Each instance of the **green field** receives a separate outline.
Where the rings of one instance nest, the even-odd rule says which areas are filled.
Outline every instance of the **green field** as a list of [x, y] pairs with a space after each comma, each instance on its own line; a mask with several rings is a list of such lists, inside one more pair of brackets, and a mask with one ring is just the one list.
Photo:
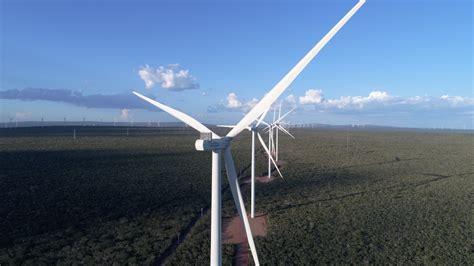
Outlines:
[[[281, 137], [281, 159], [287, 162], [283, 172], [285, 178], [266, 184], [257, 184], [257, 212], [268, 213], [270, 221], [269, 235], [264, 238], [255, 238], [260, 259], [265, 264], [425, 264], [474, 264], [474, 135], [465, 133], [351, 130], [293, 129], [296, 141]], [[0, 177], [0, 263], [27, 264], [77, 263], [82, 264], [126, 263], [153, 264], [183, 229], [210, 203], [210, 154], [195, 151], [194, 142], [198, 134], [188, 129], [129, 128], [110, 128], [76, 127], [77, 139], [72, 138], [72, 127], [0, 129], [1, 172]], [[168, 264], [209, 264], [209, 212], [191, 228], [190, 233], [166, 259]], [[250, 135], [246, 132], [232, 143], [237, 169], [246, 168], [250, 158]], [[229, 191], [224, 196], [224, 215], [231, 215], [235, 212]], [[257, 172], [264, 172], [266, 160], [259, 154]], [[224, 262], [231, 262], [232, 246], [226, 246]]]

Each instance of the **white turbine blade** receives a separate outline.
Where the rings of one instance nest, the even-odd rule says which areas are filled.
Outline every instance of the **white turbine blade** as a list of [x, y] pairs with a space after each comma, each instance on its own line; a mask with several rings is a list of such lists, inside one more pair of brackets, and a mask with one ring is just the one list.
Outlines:
[[287, 73], [256, 105], [227, 135], [229, 137], [234, 137], [237, 135], [249, 125], [267, 109], [271, 106], [276, 99], [281, 95], [303, 70], [314, 58], [328, 42], [358, 10], [365, 2], [365, 0], [361, 0], [334, 26], [311, 50]]
[[269, 126], [271, 125], [266, 122], [262, 120], [261, 123], [262, 123], [267, 126]]
[[217, 127], [228, 128], [232, 128], [236, 126], [234, 125], [217, 125]]
[[278, 125], [278, 127], [281, 131], [285, 133], [294, 139], [296, 138], [288, 131], [283, 127], [280, 125]]
[[232, 194], [236, 208], [244, 226], [245, 231], [250, 249], [251, 249], [252, 256], [254, 260], [255, 265], [260, 265], [253, 237], [248, 219], [245, 208], [238, 181], [234, 163], [230, 149], [231, 148], [226, 148], [224, 152], [224, 156], [229, 185], [231, 189]]
[[266, 125], [268, 126], [263, 129], [265, 133], [269, 131], [271, 129], [275, 127], [275, 124], [271, 123], [273, 124], [268, 124]]
[[272, 130], [272, 145], [273, 153], [276, 154], [276, 142], [274, 134], [275, 134]]
[[275, 146], [274, 133], [273, 129], [274, 131], [275, 126], [273, 126], [270, 130], [270, 134], [271, 142], [270, 146], [269, 144], [271, 151], [275, 152]]
[[278, 127], [281, 131], [285, 133], [294, 139], [296, 138], [286, 129], [282, 126], [280, 125], [278, 125]]
[[280, 102], [278, 116], [278, 120], [279, 120], [281, 116], [282, 102], [281, 100]]
[[259, 133], [257, 131], [257, 135], [259, 139], [262, 146], [268, 155], [276, 169], [280, 176], [281, 177], [283, 178], [283, 176], [278, 167], [266, 145], [263, 139]]
[[133, 92], [134, 94], [139, 97], [157, 107], [161, 109], [174, 117], [200, 132], [203, 133], [212, 133], [213, 138], [219, 138], [219, 136], [213, 132], [201, 123], [195, 119], [188, 115], [182, 112], [165, 105], [147, 97], [141, 94], [134, 91]]
[[257, 128], [260, 124], [261, 123], [265, 123], [263, 124], [269, 125], [264, 121], [263, 120], [265, 117], [269, 109], [267, 109], [260, 117], [256, 125]]
[[276, 120], [276, 108], [274, 105], [273, 110], [273, 122], [277, 121]]
[[289, 111], [286, 113], [275, 122], [279, 122], [281, 121], [292, 112], [298, 107], [295, 107], [293, 108]]

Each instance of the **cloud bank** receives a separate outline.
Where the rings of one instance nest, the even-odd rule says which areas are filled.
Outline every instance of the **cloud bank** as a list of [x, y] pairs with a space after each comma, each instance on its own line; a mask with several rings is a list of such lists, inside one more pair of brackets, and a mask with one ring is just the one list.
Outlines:
[[87, 108], [100, 108], [123, 109], [143, 109], [156, 111], [156, 108], [151, 108], [150, 105], [136, 97], [131, 93], [117, 94], [107, 95], [99, 94], [83, 95], [82, 92], [68, 89], [58, 89], [36, 88], [27, 88], [23, 89], [13, 89], [4, 91], [0, 91], [0, 99], [31, 101], [41, 100], [66, 103]]
[[[448, 95], [436, 96], [424, 96], [402, 97], [393, 95], [386, 91], [373, 90], [366, 95], [344, 96], [336, 98], [326, 98], [322, 90], [316, 89], [310, 89], [300, 96], [293, 94], [287, 95], [283, 102], [285, 107], [300, 107], [294, 118], [299, 123], [304, 123], [308, 121], [323, 123], [358, 123], [388, 125], [394, 126], [437, 127], [444, 125], [461, 128], [466, 126], [471, 127], [474, 116], [474, 98]], [[209, 113], [220, 113], [240, 111], [246, 113], [257, 103], [257, 99], [247, 102], [241, 101], [235, 92], [230, 94], [218, 104], [207, 107]]]
[[258, 99], [254, 98], [248, 101], [244, 102], [241, 101], [237, 95], [233, 92], [228, 94], [225, 100], [218, 104], [210, 106], [208, 106], [207, 111], [211, 113], [215, 113], [221, 111], [234, 111], [247, 112], [251, 109], [258, 103]]
[[311, 89], [309, 90], [307, 90], [304, 96], [299, 97], [299, 100], [301, 104], [317, 104], [321, 103], [324, 99], [321, 90], [317, 90]]
[[390, 95], [387, 91], [372, 91], [366, 96], [343, 96], [339, 98], [331, 99], [325, 99], [322, 90], [317, 90], [311, 89], [306, 91], [304, 96], [299, 97], [299, 104], [313, 106], [316, 110], [336, 113], [347, 112], [357, 113], [370, 112], [408, 112], [437, 110], [466, 112], [471, 114], [474, 106], [474, 98], [444, 95], [439, 97], [427, 96], [402, 97]]
[[199, 89], [199, 84], [196, 80], [189, 72], [189, 70], [182, 69], [179, 64], [173, 64], [166, 66], [159, 66], [156, 70], [147, 65], [141, 67], [138, 73], [141, 79], [144, 81], [146, 88], [150, 89], [158, 85], [159, 86], [164, 89], [175, 91], [179, 91], [191, 89]]

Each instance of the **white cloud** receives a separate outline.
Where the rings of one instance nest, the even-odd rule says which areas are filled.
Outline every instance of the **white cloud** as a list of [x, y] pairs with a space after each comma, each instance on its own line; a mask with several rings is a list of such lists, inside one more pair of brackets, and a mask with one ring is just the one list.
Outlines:
[[179, 64], [171, 64], [165, 67], [160, 65], [156, 70], [147, 65], [141, 67], [138, 73], [140, 77], [145, 83], [146, 88], [150, 89], [157, 85], [165, 89], [177, 91], [185, 90], [190, 89], [199, 89], [199, 84], [196, 80], [189, 72], [189, 70], [182, 69]]
[[289, 94], [291, 95], [288, 95], [285, 99], [286, 102], [291, 105], [296, 105], [297, 101], [297, 99], [293, 94]]
[[440, 99], [449, 103], [456, 106], [457, 105], [470, 105], [474, 104], [474, 98], [470, 98], [458, 96], [454, 96], [444, 95], [440, 97]]
[[397, 97], [391, 96], [387, 92], [383, 91], [371, 91], [368, 96], [343, 96], [338, 99], [331, 99], [326, 101], [324, 105], [331, 107], [331, 106], [336, 107], [341, 109], [348, 108], [357, 108], [361, 109], [369, 105], [380, 104], [385, 104], [397, 100]]
[[[256, 98], [252, 98], [252, 100], [245, 102], [241, 102], [236, 94], [232, 92], [226, 98], [226, 102], [223, 106], [227, 109], [236, 110], [240, 110], [245, 112], [251, 109], [258, 103], [258, 99]], [[216, 109], [220, 108], [217, 106], [211, 109], [214, 109], [218, 108]]]
[[413, 96], [415, 97], [410, 97], [406, 99], [403, 103], [410, 104], [418, 104], [429, 103], [432, 99], [432, 97], [424, 96]]
[[[472, 123], [474, 116], [474, 97], [445, 95], [439, 96], [396, 96], [387, 91], [378, 90], [370, 91], [364, 95], [347, 95], [335, 98], [325, 98], [322, 90], [307, 90], [302, 96], [291, 94], [285, 97], [283, 102], [286, 107], [300, 105], [300, 111], [295, 119], [300, 123], [311, 122], [345, 124], [369, 124], [408, 127], [444, 127], [443, 124], [454, 128], [472, 128]], [[250, 101], [240, 98], [234, 92], [229, 94], [217, 104], [208, 106], [207, 113], [217, 113], [220, 118], [224, 117], [223, 112], [228, 111], [246, 113], [259, 101], [255, 98]]]
[[231, 108], [238, 108], [242, 106], [242, 104], [239, 100], [237, 95], [236, 94], [232, 92], [226, 97], [227, 101], [226, 107]]
[[383, 91], [374, 91], [370, 92], [368, 97], [367, 98], [372, 101], [382, 101], [380, 102], [391, 100], [393, 97], [388, 94], [387, 92]]
[[426, 107], [431, 106], [452, 108], [457, 107], [467, 107], [469, 106], [474, 107], [474, 98], [465, 97], [459, 96], [454, 96], [444, 95], [439, 97], [423, 96], [418, 96], [410, 97], [404, 100], [401, 98], [399, 98], [401, 104], [413, 105], [424, 106]]
[[310, 89], [305, 92], [305, 96], [303, 96], [299, 97], [300, 103], [301, 104], [305, 105], [306, 104], [319, 104], [323, 102], [324, 100], [323, 95], [321, 90]]
[[372, 91], [366, 96], [343, 96], [333, 99], [325, 99], [321, 90], [315, 90], [311, 89], [306, 91], [304, 96], [299, 97], [299, 103], [303, 105], [313, 105], [319, 110], [324, 110], [329, 112], [362, 111], [375, 111], [379, 112], [400, 111], [409, 112], [418, 111], [439, 110], [443, 109], [445, 112], [449, 110], [454, 111], [466, 110], [474, 107], [474, 98], [444, 95], [439, 97], [425, 96], [404, 97], [394, 96], [385, 91]]
[[128, 109], [123, 109], [121, 110], [120, 119], [123, 120], [127, 120], [132, 117], [130, 110]]

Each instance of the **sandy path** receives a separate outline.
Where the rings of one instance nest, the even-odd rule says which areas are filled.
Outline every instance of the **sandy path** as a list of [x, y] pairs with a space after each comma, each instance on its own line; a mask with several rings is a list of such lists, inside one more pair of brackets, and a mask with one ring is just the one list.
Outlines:
[[[251, 256], [245, 232], [244, 227], [239, 216], [235, 216], [233, 217], [227, 217], [223, 218], [223, 229], [224, 227], [223, 242], [225, 244], [235, 244], [236, 249], [234, 253], [233, 261], [232, 265], [248, 265]], [[249, 221], [253, 236], [266, 236], [267, 232], [268, 224], [268, 215], [259, 214], [253, 219], [249, 219]]]
[[[251, 255], [244, 227], [239, 216], [232, 217], [223, 217], [222, 224], [223, 222], [223, 244], [235, 244], [235, 249], [232, 262], [233, 265], [249, 265]], [[259, 236], [266, 237], [269, 223], [268, 215], [264, 214], [257, 214], [253, 220], [249, 216], [249, 221], [253, 236]], [[250, 187], [250, 176], [247, 176], [240, 179], [241, 189], [244, 198], [249, 191], [246, 187]], [[276, 169], [272, 169], [272, 175], [270, 178], [266, 175], [257, 176], [255, 181], [262, 183], [267, 183], [272, 181], [276, 178], [272, 176], [276, 173]], [[277, 164], [281, 170], [287, 162], [282, 161], [278, 161]]]

